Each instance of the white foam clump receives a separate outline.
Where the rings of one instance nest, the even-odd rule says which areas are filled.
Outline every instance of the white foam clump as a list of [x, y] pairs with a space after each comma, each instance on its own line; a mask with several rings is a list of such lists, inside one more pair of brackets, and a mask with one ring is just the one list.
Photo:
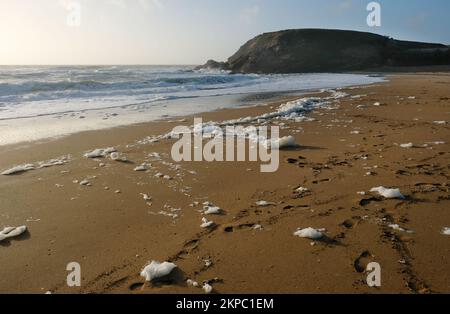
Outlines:
[[68, 155], [67, 156], [63, 156], [59, 158], [53, 159], [47, 161], [39, 162], [38, 164], [39, 168], [47, 168], [55, 166], [60, 166], [65, 164], [69, 162], [72, 156]]
[[32, 170], [36, 169], [35, 168], [33, 164], [26, 164], [17, 166], [14, 167], [9, 169], [2, 172], [1, 175], [6, 175], [4, 176], [11, 175], [26, 172]]
[[414, 146], [414, 144], [412, 143], [408, 143], [404, 144], [401, 144], [400, 147], [403, 148], [407, 148], [407, 149], [415, 147]]
[[296, 141], [296, 139], [292, 136], [287, 136], [277, 139], [267, 140], [263, 142], [263, 145], [267, 148], [277, 149], [294, 148], [299, 146]]
[[388, 226], [394, 230], [402, 232], [411, 233], [413, 233], [413, 231], [409, 230], [403, 228], [397, 224], [391, 224]]
[[206, 294], [210, 294], [213, 290], [213, 287], [207, 283], [205, 283], [202, 288], [203, 290]]
[[257, 202], [256, 201], [256, 205], [262, 207], [266, 207], [271, 206], [276, 204], [262, 200]]
[[37, 162], [34, 164], [30, 163], [16, 166], [12, 168], [6, 170], [1, 173], [1, 175], [12, 175], [21, 173], [37, 169], [49, 168], [50, 167], [63, 165], [69, 162], [71, 158], [71, 155], [66, 155], [68, 156], [64, 156], [46, 161]]
[[[291, 147], [298, 147], [298, 145], [293, 137], [289, 136], [276, 140], [271, 141], [264, 137], [257, 135], [253, 127], [245, 128], [241, 134], [228, 134], [222, 127], [234, 125], [247, 124], [255, 122], [260, 123], [273, 119], [293, 120], [297, 122], [306, 120], [304, 113], [322, 105], [328, 105], [332, 102], [349, 95], [340, 91], [328, 90], [323, 90], [323, 92], [330, 92], [331, 96], [322, 98], [316, 97], [311, 97], [303, 98], [283, 104], [275, 111], [258, 116], [252, 117], [251, 116], [232, 120], [224, 121], [220, 123], [216, 122], [210, 122], [194, 125], [189, 133], [200, 134], [207, 138], [212, 138], [225, 135], [243, 136], [255, 142], [260, 142], [267, 147], [277, 148], [281, 149]], [[171, 132], [160, 137], [160, 139], [172, 138], [176, 135], [181, 135]]]
[[200, 227], [206, 229], [214, 226], [215, 223], [212, 221], [207, 220], [209, 219], [203, 218], [202, 219], [202, 223]]
[[447, 124], [447, 121], [434, 121], [433, 123], [437, 125], [443, 125]]
[[13, 238], [21, 235], [27, 231], [27, 227], [25, 226], [21, 226], [19, 227], [7, 227], [3, 229], [0, 233], [0, 242], [6, 239]]
[[197, 287], [199, 286], [198, 282], [195, 281], [191, 279], [188, 279], [186, 282], [188, 286]]
[[[308, 98], [302, 98], [294, 101], [288, 102], [280, 106], [276, 111], [258, 116], [254, 117], [248, 117], [231, 120], [224, 122], [224, 124], [231, 125], [236, 124], [240, 124], [251, 123], [257, 121], [263, 121], [271, 119], [277, 119], [292, 120], [296, 121], [304, 118], [304, 113], [313, 109], [323, 104], [329, 104], [328, 100], [332, 98], [306, 97]], [[340, 97], [336, 93], [335, 97]]]
[[385, 198], [390, 199], [405, 199], [405, 197], [400, 191], [400, 189], [391, 189], [383, 187], [375, 187], [370, 190], [370, 192], [377, 192], [377, 193]]
[[303, 238], [306, 238], [314, 240], [318, 240], [322, 238], [323, 236], [323, 232], [322, 234], [321, 230], [316, 229], [309, 227], [311, 228], [299, 229], [294, 233], [294, 237], [295, 236]]
[[156, 279], [167, 276], [177, 267], [174, 263], [166, 262], [161, 263], [156, 261], [152, 261], [151, 263], [144, 267], [144, 269], [142, 270], [140, 275], [145, 278], [146, 282], [150, 282]]
[[104, 157], [110, 154], [117, 152], [117, 151], [115, 148], [111, 147], [109, 148], [96, 149], [90, 152], [85, 153], [84, 156], [84, 157], [89, 158], [99, 158]]
[[[320, 106], [330, 105], [330, 104], [350, 95], [340, 91], [330, 90], [322, 90], [322, 92], [330, 92], [331, 96], [322, 98], [316, 97], [309, 97], [300, 99], [282, 104], [276, 111], [253, 117], [252, 116], [231, 120], [220, 122], [212, 122], [200, 123], [192, 126], [189, 133], [201, 135], [206, 138], [211, 138], [227, 136], [234, 136], [243, 137], [255, 143], [260, 143], [267, 148], [277, 149], [294, 148], [299, 146], [293, 136], [288, 136], [277, 139], [269, 139], [263, 136], [258, 135], [257, 130], [252, 126], [245, 128], [238, 132], [229, 133], [225, 128], [226, 126], [239, 125], [253, 123], [263, 123], [273, 119], [276, 120], [292, 120], [296, 122], [302, 122], [306, 120], [312, 120], [305, 117], [305, 113]], [[158, 139], [168, 139], [178, 137], [179, 133], [172, 132], [158, 137]]]
[[[255, 127], [251, 126], [244, 128], [241, 130], [234, 131], [227, 129], [225, 130], [221, 127], [251, 122], [256, 118], [248, 117], [240, 119], [227, 121], [220, 123], [209, 121], [211, 122], [195, 124], [192, 128], [191, 133], [196, 134], [197, 136], [201, 135], [205, 138], [214, 138], [228, 136], [234, 136], [247, 139], [254, 143], [259, 143], [268, 149], [282, 149], [299, 147], [294, 137], [290, 136], [274, 139], [269, 139], [265, 136], [259, 135], [258, 131]], [[172, 132], [167, 135], [168, 138], [175, 136], [175, 133]]]
[[143, 163], [145, 164], [142, 164], [139, 166], [135, 168], [134, 169], [135, 172], [143, 172], [148, 170], [148, 168], [147, 164]]
[[86, 179], [82, 181], [79, 183], [79, 185], [84, 186], [90, 186], [91, 184], [89, 180]]
[[128, 160], [126, 156], [122, 156], [119, 152], [112, 152], [110, 155], [111, 160], [118, 162], [124, 162], [124, 163], [128, 162]]
[[144, 201], [148, 202], [152, 201], [152, 197], [147, 194], [141, 193], [141, 194], [143, 197]]
[[329, 90], [322, 90], [325, 92], [329, 92], [332, 94], [328, 97], [321, 98], [317, 97], [312, 97], [302, 98], [298, 100], [292, 101], [280, 106], [276, 112], [260, 116], [260, 118], [266, 119], [277, 118], [281, 118], [289, 120], [295, 120], [303, 118], [304, 113], [322, 105], [326, 105], [330, 104], [330, 101], [335, 101], [342, 98], [349, 96], [350, 95], [341, 91]]
[[450, 236], [450, 227], [444, 227], [441, 232], [443, 236], [444, 235]]
[[216, 215], [221, 214], [222, 210], [222, 209], [216, 206], [211, 206], [207, 205], [203, 207], [204, 211], [204, 214], [209, 215]]

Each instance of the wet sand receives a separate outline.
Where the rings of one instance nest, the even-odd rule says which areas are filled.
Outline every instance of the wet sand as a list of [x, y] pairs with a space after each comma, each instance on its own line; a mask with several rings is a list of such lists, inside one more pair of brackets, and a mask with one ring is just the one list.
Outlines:
[[[106, 130], [80, 133], [56, 140], [0, 147], [0, 172], [17, 165], [71, 155], [70, 161], [62, 165], [30, 171], [12, 176], [0, 176], [0, 227], [27, 225], [28, 233], [0, 243], [0, 293], [178, 293], [203, 293], [202, 289], [188, 286], [185, 280], [209, 281], [216, 293], [450, 293], [450, 237], [442, 234], [442, 229], [450, 226], [449, 176], [450, 106], [450, 74], [407, 74], [388, 77], [389, 82], [366, 87], [343, 90], [351, 95], [333, 103], [332, 108], [322, 108], [307, 114], [315, 120], [307, 122], [287, 122], [281, 133], [294, 136], [301, 147], [280, 151], [280, 169], [274, 173], [261, 173], [259, 162], [173, 162], [169, 154], [174, 140], [138, 144], [144, 137], [165, 134], [178, 125], [192, 126], [193, 118], [188, 116], [184, 122], [155, 122]], [[200, 115], [204, 121], [220, 121], [272, 112], [280, 103], [272, 103], [264, 106], [223, 110]], [[150, 260], [173, 262], [179, 267], [165, 280], [149, 284], [138, 274]], [[128, 163], [115, 162], [108, 158], [88, 159], [82, 156], [87, 151], [112, 146], [128, 158]], [[370, 261], [380, 263], [382, 270], [382, 286], [374, 289], [367, 286], [365, 268]], [[71, 262], [79, 262], [82, 272], [82, 287], [70, 289], [66, 284], [66, 265]], [[202, 229], [202, 203], [207, 201], [223, 209], [223, 214], [206, 217], [217, 224], [214, 228]], [[399, 188], [406, 199], [386, 199], [368, 191], [379, 186]], [[294, 231], [309, 227], [326, 229], [324, 237], [318, 241], [295, 237]], [[144, 161], [153, 164], [147, 172], [132, 171]], [[262, 199], [272, 204], [264, 208], [255, 204]], [[151, 205], [143, 199], [142, 193], [152, 196]], [[158, 173], [169, 175], [172, 180], [154, 177]], [[414, 148], [401, 148], [405, 143], [414, 143]], [[388, 225], [399, 225], [404, 231], [395, 230]], [[308, 192], [298, 193], [298, 187], [306, 187]], [[79, 185], [87, 178], [92, 186]], [[149, 157], [156, 151], [162, 158]]]

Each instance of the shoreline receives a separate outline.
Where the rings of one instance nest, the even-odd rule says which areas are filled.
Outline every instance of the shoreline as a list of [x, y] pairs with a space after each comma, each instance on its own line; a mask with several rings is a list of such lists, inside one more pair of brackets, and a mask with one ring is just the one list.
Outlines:
[[[92, 98], [60, 98], [60, 105], [55, 105], [55, 100], [29, 102], [25, 100], [20, 106], [10, 106], [6, 102], [0, 111], [4, 113], [0, 123], [0, 140], [1, 146], [11, 144], [44, 140], [68, 135], [89, 130], [99, 130], [130, 125], [163, 120], [168, 117], [177, 118], [214, 111], [226, 108], [235, 108], [240, 106], [242, 101], [246, 102], [259, 103], [268, 101], [267, 96], [272, 97], [277, 95], [280, 99], [289, 94], [299, 95], [330, 88], [330, 86], [342, 87], [347, 85], [377, 83], [383, 78], [370, 78], [366, 75], [346, 74], [298, 74], [291, 77], [292, 83], [286, 76], [270, 78], [264, 77], [258, 79], [263, 81], [258, 84], [247, 87], [243, 85], [222, 90], [206, 89], [189, 92], [185, 95], [175, 93], [155, 98], [149, 101], [144, 101], [135, 95], [135, 100], [126, 98], [134, 96], [126, 96], [103, 100], [98, 103], [98, 96], [92, 95]], [[285, 91], [277, 92], [278, 84], [283, 82]], [[276, 92], [267, 92], [266, 88], [270, 88]], [[239, 76], [235, 80], [239, 81]]]
[[[281, 151], [279, 172], [271, 174], [259, 173], [259, 163], [180, 163], [178, 171], [170, 157], [171, 140], [139, 146], [134, 144], [145, 136], [165, 134], [180, 122], [158, 121], [78, 133], [42, 142], [15, 144], [0, 147], [0, 170], [14, 165], [45, 160], [69, 154], [74, 157], [68, 164], [28, 172], [12, 177], [0, 176], [0, 226], [28, 224], [29, 234], [0, 246], [1, 255], [0, 292], [61, 293], [203, 293], [186, 284], [186, 280], [209, 281], [217, 293], [409, 293], [450, 292], [448, 237], [439, 233], [440, 229], [450, 226], [448, 207], [449, 169], [445, 161], [449, 153], [449, 124], [437, 125], [433, 121], [447, 120], [449, 74], [387, 75], [388, 82], [342, 90], [359, 98], [345, 97], [337, 103], [338, 108], [318, 108], [307, 114], [316, 120], [308, 122], [287, 121], [281, 135], [293, 135], [301, 145], [299, 149]], [[267, 113], [289, 99], [263, 105], [223, 109], [200, 114], [204, 121], [222, 121]], [[140, 270], [151, 260], [175, 262], [179, 268], [168, 281], [152, 286], [139, 277]], [[99, 147], [115, 147], [130, 160], [130, 164], [116, 163], [106, 159], [92, 160], [82, 158], [83, 153]], [[364, 284], [365, 273], [358, 271], [370, 261], [379, 261], [383, 268], [383, 286], [375, 291]], [[209, 202], [222, 208], [224, 215], [210, 217], [218, 226], [212, 230], [202, 230], [200, 208], [193, 202]], [[81, 288], [68, 288], [65, 284], [67, 262], [77, 261], [82, 265], [83, 283]], [[404, 200], [383, 200], [368, 191], [380, 185], [400, 188], [408, 198]], [[311, 241], [294, 237], [297, 228], [325, 228], [328, 241]], [[153, 163], [148, 172], [136, 173], [132, 169], [143, 162]], [[87, 178], [92, 182], [91, 188], [72, 183]], [[410, 234], [390, 228], [389, 223], [415, 232]], [[151, 206], [142, 200], [141, 192], [153, 197]], [[172, 180], [154, 178], [157, 172], [171, 175]], [[258, 207], [255, 203], [262, 200], [274, 203], [267, 207]], [[181, 124], [192, 125], [193, 116], [174, 118], [187, 120]], [[403, 149], [398, 145], [412, 142], [418, 147]], [[301, 195], [295, 192], [301, 185], [309, 190]], [[152, 152], [160, 154], [161, 158], [149, 157]], [[166, 215], [175, 213], [179, 215], [176, 220]], [[324, 94], [311, 93], [299, 97]]]

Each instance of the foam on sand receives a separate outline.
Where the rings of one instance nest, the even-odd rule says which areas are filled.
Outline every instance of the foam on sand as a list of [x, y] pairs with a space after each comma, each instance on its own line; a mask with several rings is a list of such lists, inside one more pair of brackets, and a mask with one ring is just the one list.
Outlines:
[[148, 167], [146, 163], [144, 163], [139, 166], [135, 168], [134, 169], [135, 172], [144, 172], [148, 170]]
[[450, 236], [450, 227], [444, 227], [441, 232], [442, 235], [445, 235]]
[[118, 162], [122, 162], [124, 163], [128, 162], [128, 160], [126, 156], [122, 156], [119, 152], [112, 152], [110, 155], [111, 160]]
[[207, 205], [203, 207], [204, 211], [204, 214], [207, 215], [218, 215], [222, 213], [222, 209], [216, 206], [211, 206]]
[[143, 197], [144, 201], [148, 202], [152, 201], [152, 197], [147, 194], [141, 193], [141, 194]]
[[296, 192], [301, 193], [309, 192], [309, 189], [304, 187], [300, 187], [296, 189]]
[[444, 141], [436, 141], [434, 142], [429, 142], [426, 144], [437, 145], [444, 145], [447, 143]]
[[380, 186], [381, 187], [376, 187], [371, 189], [370, 192], [375, 192], [387, 199], [405, 199], [405, 197], [400, 191], [400, 189], [391, 189]]
[[388, 225], [391, 229], [402, 232], [411, 233], [415, 233], [411, 230], [408, 230], [399, 226], [398, 224], [392, 224]]
[[[276, 149], [298, 148], [298, 144], [293, 136], [286, 136], [279, 139], [269, 139], [258, 134], [257, 130], [253, 125], [237, 131], [230, 130], [226, 127], [249, 124], [265, 124], [270, 121], [278, 121], [278, 126], [284, 126], [284, 121], [293, 121], [298, 122], [313, 121], [304, 115], [315, 108], [322, 107], [328, 108], [331, 104], [339, 102], [340, 98], [341, 99], [350, 95], [339, 91], [331, 90], [322, 90], [322, 92], [329, 92], [331, 96], [321, 98], [317, 97], [311, 97], [303, 98], [283, 104], [276, 109], [275, 111], [258, 116], [251, 116], [219, 122], [210, 121], [193, 125], [187, 133], [201, 135], [205, 138], [212, 138], [228, 136], [232, 136], [247, 139], [254, 143], [259, 143], [267, 148]], [[168, 134], [157, 136], [157, 140], [177, 138], [182, 134], [170, 132]], [[155, 137], [137, 142], [143, 144], [155, 141]]]
[[267, 140], [263, 143], [266, 148], [278, 149], [283, 150], [281, 149], [294, 148], [299, 147], [299, 146], [296, 141], [296, 139], [292, 136], [288, 136], [273, 140]]
[[46, 161], [40, 162], [38, 163], [38, 167], [39, 169], [52, 167], [55, 166], [60, 166], [65, 164], [69, 162], [71, 158], [70, 154], [66, 156], [64, 156], [54, 159], [53, 159]]
[[169, 275], [177, 266], [174, 264], [169, 262], [165, 262], [161, 263], [156, 261], [152, 261], [151, 263], [144, 267], [144, 269], [142, 270], [140, 275], [145, 278], [146, 281], [149, 282]]
[[412, 143], [407, 143], [405, 144], [401, 144], [400, 147], [402, 148], [411, 149], [409, 148], [414, 148], [414, 144]]
[[25, 226], [22, 226], [18, 227], [7, 227], [3, 229], [0, 233], [0, 242], [6, 239], [8, 239], [20, 236], [21, 235], [27, 231], [27, 227]]
[[263, 200], [256, 202], [256, 205], [260, 207], [266, 207], [275, 205], [275, 203], [268, 202]]
[[212, 221], [207, 220], [209, 219], [203, 218], [202, 218], [202, 223], [200, 227], [205, 229], [213, 227], [216, 224]]
[[1, 175], [5, 175], [5, 176], [18, 174], [29, 171], [37, 169], [50, 168], [48, 167], [59, 166], [64, 165], [70, 161], [72, 156], [70, 155], [66, 155], [68, 156], [64, 156], [50, 160], [24, 164], [16, 166], [13, 167], [2, 172]]
[[115, 148], [111, 147], [110, 148], [106, 148], [94, 149], [93, 151], [85, 153], [84, 156], [84, 157], [93, 159], [94, 158], [101, 158], [105, 157], [110, 154], [117, 152], [117, 151]]
[[212, 293], [213, 289], [213, 288], [210, 284], [206, 283], [205, 283], [202, 288], [203, 291], [207, 294], [208, 294]]
[[186, 283], [187, 283], [188, 286], [196, 287], [200, 287], [199, 286], [198, 282], [195, 281], [191, 279], [187, 279]]
[[294, 237], [295, 236], [303, 238], [306, 238], [314, 240], [318, 240], [322, 238], [323, 236], [322, 229], [316, 229], [309, 227], [311, 228], [299, 229], [294, 233]]
[[91, 186], [91, 184], [89, 180], [85, 179], [86, 180], [82, 180], [79, 184], [81, 186]]
[[17, 174], [25, 172], [32, 170], [36, 169], [35, 168], [33, 164], [26, 164], [22, 165], [16, 166], [15, 167], [8, 169], [2, 172], [1, 175], [5, 175], [5, 176]]

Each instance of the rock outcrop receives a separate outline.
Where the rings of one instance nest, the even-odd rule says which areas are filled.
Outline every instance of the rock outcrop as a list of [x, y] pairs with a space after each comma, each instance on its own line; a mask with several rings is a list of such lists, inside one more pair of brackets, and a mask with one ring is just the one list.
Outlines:
[[211, 60], [203, 67], [214, 69], [220, 69], [229, 70], [236, 73], [293, 73], [361, 71], [384, 67], [396, 67], [446, 65], [450, 65], [450, 49], [448, 45], [395, 40], [391, 38], [371, 33], [363, 32], [339, 30], [309, 29], [299, 29], [297, 30], [287, 30], [262, 34], [245, 43], [227, 62], [218, 62]]

